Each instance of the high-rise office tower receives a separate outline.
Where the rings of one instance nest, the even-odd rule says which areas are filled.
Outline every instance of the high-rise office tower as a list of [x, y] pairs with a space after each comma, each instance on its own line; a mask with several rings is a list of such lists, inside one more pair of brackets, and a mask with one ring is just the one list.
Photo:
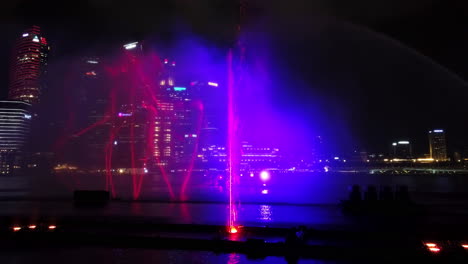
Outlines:
[[393, 158], [404, 159], [408, 159], [412, 158], [412, 147], [409, 141], [399, 141], [397, 142], [393, 142], [392, 145], [391, 151], [391, 155]]
[[12, 58], [10, 64], [10, 73], [9, 96], [9, 100], [19, 100], [33, 104], [39, 102], [40, 98], [42, 82], [41, 77], [45, 72], [47, 62], [47, 58], [50, 48], [47, 43], [46, 39], [42, 36], [41, 29], [37, 26], [32, 26], [31, 28], [23, 32], [15, 44]]
[[178, 109], [180, 109], [180, 92], [185, 93], [187, 88], [175, 87], [175, 63], [166, 58], [162, 61], [163, 67], [159, 77], [159, 86], [157, 90], [157, 103], [155, 107], [154, 133], [152, 138], [154, 147], [153, 156], [156, 165], [161, 166], [169, 166], [174, 160], [174, 153], [180, 154], [180, 146], [174, 146], [174, 134], [176, 130], [177, 117], [176, 112], [176, 104]]
[[0, 174], [11, 174], [17, 169], [21, 168], [22, 155], [24, 147], [28, 138], [30, 128], [30, 124], [32, 116], [30, 110], [30, 104], [20, 101], [0, 101]]
[[429, 139], [430, 155], [431, 158], [437, 161], [446, 161], [447, 159], [447, 150], [444, 130], [440, 129], [429, 130], [428, 135]]
[[74, 103], [68, 107], [73, 114], [73, 118], [76, 129], [73, 139], [69, 142], [74, 145], [68, 146], [74, 150], [68, 152], [72, 163], [82, 168], [93, 169], [103, 168], [105, 163], [105, 149], [107, 145], [111, 126], [111, 119], [108, 111], [108, 101], [109, 87], [104, 68], [104, 63], [102, 58], [97, 56], [83, 56], [73, 62], [73, 72], [69, 95], [71, 97], [69, 101]]

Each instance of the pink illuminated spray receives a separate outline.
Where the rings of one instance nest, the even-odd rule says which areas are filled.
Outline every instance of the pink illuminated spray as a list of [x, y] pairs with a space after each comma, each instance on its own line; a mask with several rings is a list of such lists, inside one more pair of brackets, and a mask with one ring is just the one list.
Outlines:
[[[181, 190], [181, 200], [186, 200], [186, 196], [185, 196], [188, 183], [189, 183], [194, 166], [195, 162], [195, 159], [198, 153], [197, 150], [198, 152], [199, 137], [197, 136], [195, 140], [195, 143], [193, 148], [191, 157], [188, 169], [187, 168], [187, 173], [184, 179]], [[197, 116], [196, 134], [194, 135], [199, 135], [200, 133], [203, 118], [204, 112], [204, 107], [202, 102], [200, 101], [195, 101], [194, 104], [196, 110], [198, 111]]]

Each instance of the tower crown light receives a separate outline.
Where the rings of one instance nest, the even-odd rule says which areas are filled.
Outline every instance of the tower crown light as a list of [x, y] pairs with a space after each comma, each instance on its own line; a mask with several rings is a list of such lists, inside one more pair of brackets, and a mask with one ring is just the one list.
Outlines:
[[133, 49], [137, 47], [138, 42], [134, 42], [130, 43], [123, 45], [123, 47], [127, 50]]

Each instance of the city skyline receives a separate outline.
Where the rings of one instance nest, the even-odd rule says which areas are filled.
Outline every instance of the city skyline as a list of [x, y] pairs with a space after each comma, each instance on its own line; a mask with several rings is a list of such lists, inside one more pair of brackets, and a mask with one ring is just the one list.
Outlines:
[[[421, 156], [422, 155], [427, 154], [426, 151], [427, 147], [421, 142], [425, 142], [419, 138], [421, 137], [416, 137], [409, 135], [411, 136], [404, 136], [401, 138], [414, 138], [413, 142], [416, 142], [415, 153]], [[381, 147], [368, 147], [368, 144], [365, 142], [360, 142], [364, 144], [352, 146], [354, 147], [348, 149], [348, 153], [352, 149], [356, 149], [356, 147], [360, 149], [366, 150], [370, 153], [386, 153], [385, 148]], [[455, 151], [459, 153], [464, 151], [462, 145], [462, 149], [460, 151], [460, 145], [455, 147], [449, 146], [447, 155], [452, 156]], [[333, 138], [329, 136], [330, 135], [323, 133], [318, 134], [330, 142]], [[456, 137], [452, 137], [447, 141], [451, 144], [455, 141]], [[380, 145], [388, 145], [382, 139]], [[452, 133], [458, 133], [457, 130], [448, 130]], [[418, 130], [417, 134], [422, 134], [421, 130]], [[414, 130], [407, 134], [415, 134]], [[341, 150], [335, 153], [345, 153]], [[89, 74], [92, 74], [92, 71], [88, 71]], [[393, 138], [396, 137], [393, 135], [389, 135]], [[92, 78], [94, 76], [87, 76]], [[115, 45], [118, 46], [118, 44]]]

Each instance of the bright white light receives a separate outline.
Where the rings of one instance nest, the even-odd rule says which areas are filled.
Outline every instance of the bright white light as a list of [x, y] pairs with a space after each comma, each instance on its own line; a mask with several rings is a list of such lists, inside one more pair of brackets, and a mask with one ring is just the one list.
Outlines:
[[440, 130], [434, 130], [434, 133], [442, 133], [445, 131], [438, 129]]
[[144, 168], [144, 173], [148, 173], [148, 169], [146, 168]]
[[208, 85], [216, 87], [218, 87], [218, 83], [212, 82], [208, 82]]
[[32, 117], [32, 116], [28, 114], [24, 114], [24, 118], [29, 119], [33, 118]]
[[26, 33], [22, 34], [22, 37], [26, 37], [29, 36], [29, 33]]
[[265, 189], [260, 192], [263, 194], [268, 194], [268, 190], [266, 189]]
[[35, 42], [40, 42], [39, 38], [36, 36], [35, 36], [32, 41]]
[[398, 144], [405, 145], [410, 144], [410, 142], [408, 141], [399, 141]]
[[261, 171], [260, 174], [260, 179], [263, 181], [267, 181], [269, 180], [271, 176], [269, 172], [265, 170], [263, 171]]
[[393, 144], [392, 142], [392, 146], [396, 146], [398, 144], [394, 142]]
[[324, 167], [324, 172], [328, 172], [329, 171], [329, 167], [327, 166]]
[[93, 60], [88, 60], [87, 63], [92, 64], [97, 64], [100, 62]]
[[116, 145], [119, 143], [116, 141], [115, 140], [113, 144]]
[[339, 157], [334, 157], [334, 160], [339, 160]]
[[132, 42], [134, 43], [129, 43], [122, 46], [127, 50], [133, 49], [137, 47], [138, 42]]

